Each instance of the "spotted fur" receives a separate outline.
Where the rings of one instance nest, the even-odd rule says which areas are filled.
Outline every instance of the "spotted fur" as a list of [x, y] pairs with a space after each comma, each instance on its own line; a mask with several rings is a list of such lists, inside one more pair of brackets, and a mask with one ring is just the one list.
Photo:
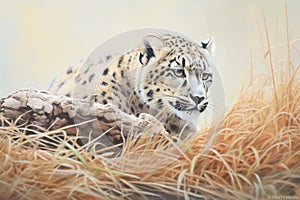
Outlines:
[[96, 94], [96, 101], [103, 104], [111, 103], [116, 105], [123, 111], [137, 116], [141, 113], [150, 113], [162, 122], [167, 130], [172, 134], [179, 133], [185, 127], [189, 127], [189, 131], [198, 129], [199, 119], [201, 113], [206, 109], [209, 102], [207, 94], [213, 80], [211, 56], [214, 50], [214, 43], [213, 39], [206, 40], [198, 44], [181, 36], [177, 36], [169, 34], [162, 35], [148, 35], [143, 39], [141, 47], [132, 50], [118, 56], [108, 56], [101, 60], [87, 60], [82, 68], [70, 68], [62, 79], [55, 81], [50, 91], [55, 94], [61, 94], [78, 98], [86, 98], [92, 94]]

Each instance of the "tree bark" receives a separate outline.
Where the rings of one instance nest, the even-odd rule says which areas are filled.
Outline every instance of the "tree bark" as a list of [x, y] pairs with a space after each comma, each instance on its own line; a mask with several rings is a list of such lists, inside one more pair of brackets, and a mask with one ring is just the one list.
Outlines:
[[155, 118], [151, 115], [144, 113], [138, 117], [123, 112], [111, 104], [102, 105], [104, 104], [95, 103], [95, 96], [91, 95], [86, 99], [76, 99], [64, 96], [58, 96], [52, 95], [45, 91], [40, 91], [33, 89], [22, 89], [0, 100], [0, 115], [19, 124], [27, 125], [32, 124], [50, 130], [54, 130], [72, 125], [70, 128], [66, 128], [67, 133], [70, 135], [75, 135], [80, 131], [82, 136], [89, 137], [91, 130], [101, 130], [101, 133], [107, 132], [109, 139], [115, 144], [119, 142], [130, 134], [139, 134], [147, 130], [152, 130], [153, 133], [167, 134], [162, 124]]

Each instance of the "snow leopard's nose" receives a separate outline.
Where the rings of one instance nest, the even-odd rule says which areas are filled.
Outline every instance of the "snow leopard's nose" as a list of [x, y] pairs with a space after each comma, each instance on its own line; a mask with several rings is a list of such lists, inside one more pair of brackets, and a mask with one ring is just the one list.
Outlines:
[[190, 92], [190, 97], [196, 104], [197, 105], [201, 103], [205, 98], [202, 96], [193, 96]]

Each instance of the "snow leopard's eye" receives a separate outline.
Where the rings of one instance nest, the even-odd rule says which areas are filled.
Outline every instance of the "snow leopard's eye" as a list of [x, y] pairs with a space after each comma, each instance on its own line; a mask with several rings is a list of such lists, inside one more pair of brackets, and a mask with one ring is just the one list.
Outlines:
[[202, 76], [202, 80], [206, 81], [207, 80], [212, 76], [210, 73], [203, 73]]
[[184, 69], [174, 69], [173, 71], [175, 76], [180, 77], [178, 78], [182, 78], [186, 77]]

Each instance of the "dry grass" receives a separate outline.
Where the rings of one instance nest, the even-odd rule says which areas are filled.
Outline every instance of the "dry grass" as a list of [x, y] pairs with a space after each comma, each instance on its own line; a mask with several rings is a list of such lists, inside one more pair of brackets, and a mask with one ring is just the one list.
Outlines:
[[[272, 57], [272, 49], [267, 37], [269, 47], [264, 58], [269, 59], [270, 74], [266, 75], [256, 75], [257, 79], [251, 79], [241, 92], [231, 109], [226, 115], [222, 124], [218, 127], [217, 138], [210, 146], [205, 146], [207, 136], [205, 131], [197, 135], [193, 143], [187, 146], [169, 142], [170, 148], [166, 152], [152, 148], [156, 145], [127, 144], [133, 154], [123, 152], [119, 158], [109, 158], [86, 151], [75, 144], [70, 145], [65, 141], [73, 141], [77, 138], [65, 137], [64, 141], [54, 144], [55, 148], [41, 147], [41, 142], [46, 137], [60, 133], [67, 134], [62, 130], [50, 131], [39, 129], [34, 135], [26, 135], [25, 130], [33, 127], [16, 126], [13, 122], [6, 121], [8, 125], [0, 127], [0, 199], [120, 199], [176, 199], [176, 197], [195, 199], [205, 198], [210, 199], [266, 199], [268, 195], [278, 196], [282, 195], [300, 198], [300, 81], [296, 74], [300, 66], [298, 50], [293, 47], [297, 41], [288, 42], [284, 67], [281, 62], [278, 66]], [[298, 60], [295, 65], [290, 58], [292, 50], [296, 53]], [[1, 119], [3, 125], [5, 119]]]

